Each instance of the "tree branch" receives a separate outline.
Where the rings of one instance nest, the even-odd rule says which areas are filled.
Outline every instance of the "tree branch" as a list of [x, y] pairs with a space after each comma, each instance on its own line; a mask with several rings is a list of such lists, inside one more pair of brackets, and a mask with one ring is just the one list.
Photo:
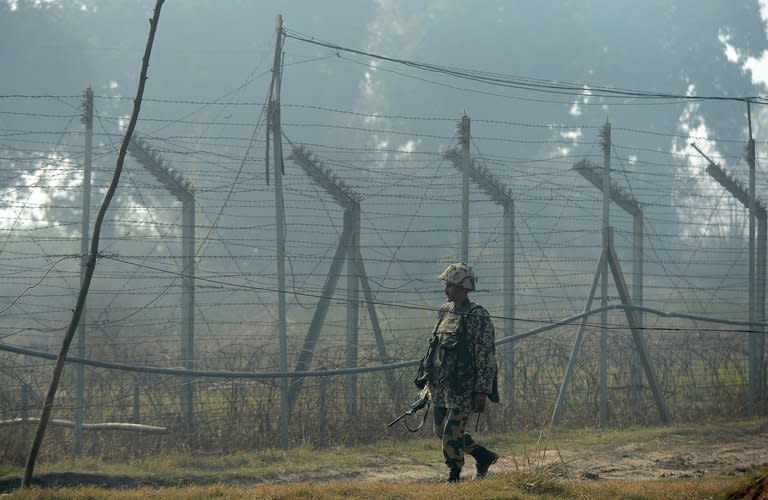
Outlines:
[[86, 263], [86, 269], [71, 320], [63, 340], [47, 395], [42, 410], [39, 423], [27, 459], [21, 488], [30, 488], [35, 464], [50, 417], [58, 385], [62, 374], [68, 351], [79, 323], [95, 268], [101, 229], [106, 213], [117, 188], [121, 174], [128, 145], [136, 125], [142, 101], [151, 51], [162, 5], [165, 0], [156, 0], [153, 16], [150, 20], [150, 30], [143, 58], [137, 93], [130, 121], [121, 146], [112, 180], [100, 207], [94, 227], [90, 250]]

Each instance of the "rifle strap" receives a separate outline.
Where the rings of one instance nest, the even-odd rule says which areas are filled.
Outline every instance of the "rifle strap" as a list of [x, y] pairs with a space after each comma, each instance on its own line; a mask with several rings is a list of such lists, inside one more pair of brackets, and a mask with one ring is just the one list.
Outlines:
[[422, 428], [426, 421], [428, 416], [431, 405], [431, 403], [427, 402], [423, 417], [421, 422], [417, 427], [413, 428], [410, 427], [405, 419], [403, 421], [404, 425], [408, 431], [412, 432], [416, 432]]

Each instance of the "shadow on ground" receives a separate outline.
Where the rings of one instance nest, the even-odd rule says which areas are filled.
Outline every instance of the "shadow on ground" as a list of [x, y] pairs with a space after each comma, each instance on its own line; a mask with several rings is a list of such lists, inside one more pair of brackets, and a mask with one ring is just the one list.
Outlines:
[[[33, 478], [32, 485], [44, 488], [91, 486], [109, 489], [131, 489], [143, 487], [174, 487], [195, 485], [216, 484], [221, 481], [215, 479], [205, 480], [201, 479], [189, 480], [185, 479], [176, 481], [149, 479], [124, 475], [112, 475], [89, 473], [62, 472], [37, 475]], [[0, 493], [9, 493], [20, 488], [21, 484], [21, 477], [5, 477], [0, 479]]]

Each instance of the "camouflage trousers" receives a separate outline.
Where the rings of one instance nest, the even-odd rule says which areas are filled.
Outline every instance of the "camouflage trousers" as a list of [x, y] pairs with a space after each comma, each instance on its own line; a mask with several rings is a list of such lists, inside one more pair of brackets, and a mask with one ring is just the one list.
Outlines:
[[450, 468], [462, 469], [465, 459], [465, 454], [472, 454], [476, 449], [480, 447], [465, 430], [471, 411], [468, 407], [462, 408], [448, 408], [435, 406], [433, 414], [434, 416], [433, 429], [436, 436], [442, 440], [442, 450], [446, 465]]

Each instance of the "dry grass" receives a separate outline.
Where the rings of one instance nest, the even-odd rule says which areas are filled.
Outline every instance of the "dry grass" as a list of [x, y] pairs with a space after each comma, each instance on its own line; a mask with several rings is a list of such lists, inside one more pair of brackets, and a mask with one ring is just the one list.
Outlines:
[[398, 482], [388, 483], [365, 483], [345, 481], [335, 481], [324, 483], [301, 483], [290, 485], [263, 485], [244, 487], [220, 485], [174, 488], [141, 488], [129, 490], [109, 490], [93, 487], [49, 489], [44, 490], [35, 488], [14, 493], [10, 498], [19, 499], [59, 499], [66, 498], [75, 500], [96, 499], [144, 499], [177, 498], [188, 499], [233, 498], [294, 499], [344, 499], [356, 498], [379, 499], [478, 499], [501, 498], [538, 499], [556, 498], [563, 499], [579, 498], [600, 500], [627, 499], [663, 499], [698, 500], [723, 498], [726, 490], [738, 488], [744, 480], [730, 479], [639, 481], [607, 481], [591, 482], [560, 480], [549, 481], [545, 486], [532, 487], [524, 483], [514, 475], [491, 478], [481, 481], [470, 481], [458, 484]]
[[[755, 419], [702, 426], [672, 426], [599, 432], [595, 430], [563, 431], [548, 434], [540, 431], [482, 436], [485, 443], [502, 454], [502, 459], [492, 468], [490, 477], [482, 481], [467, 481], [457, 485], [442, 484], [446, 471], [440, 460], [439, 441], [425, 433], [408, 441], [355, 447], [301, 448], [223, 455], [201, 454], [176, 454], [124, 461], [74, 460], [65, 458], [55, 463], [43, 463], [36, 469], [36, 479], [45, 479], [47, 487], [15, 492], [7, 481], [21, 476], [21, 467], [0, 464], [11, 498], [109, 498], [295, 498], [318, 499], [353, 498], [506, 498], [539, 499], [545, 498], [632, 499], [678, 498], [683, 499], [725, 498], [729, 494], [755, 482], [754, 477], [738, 470], [753, 470], [765, 461], [768, 433], [763, 421]], [[619, 465], [628, 460], [643, 460], [642, 464], [623, 469], [620, 478], [616, 476]], [[668, 458], [693, 453], [682, 465]], [[747, 463], [742, 459], [749, 450], [758, 454]], [[707, 470], [700, 477], [690, 473], [699, 466]], [[714, 457], [723, 465], [716, 469]], [[77, 487], [73, 484], [99, 485]], [[584, 471], [595, 471], [593, 477]]]

